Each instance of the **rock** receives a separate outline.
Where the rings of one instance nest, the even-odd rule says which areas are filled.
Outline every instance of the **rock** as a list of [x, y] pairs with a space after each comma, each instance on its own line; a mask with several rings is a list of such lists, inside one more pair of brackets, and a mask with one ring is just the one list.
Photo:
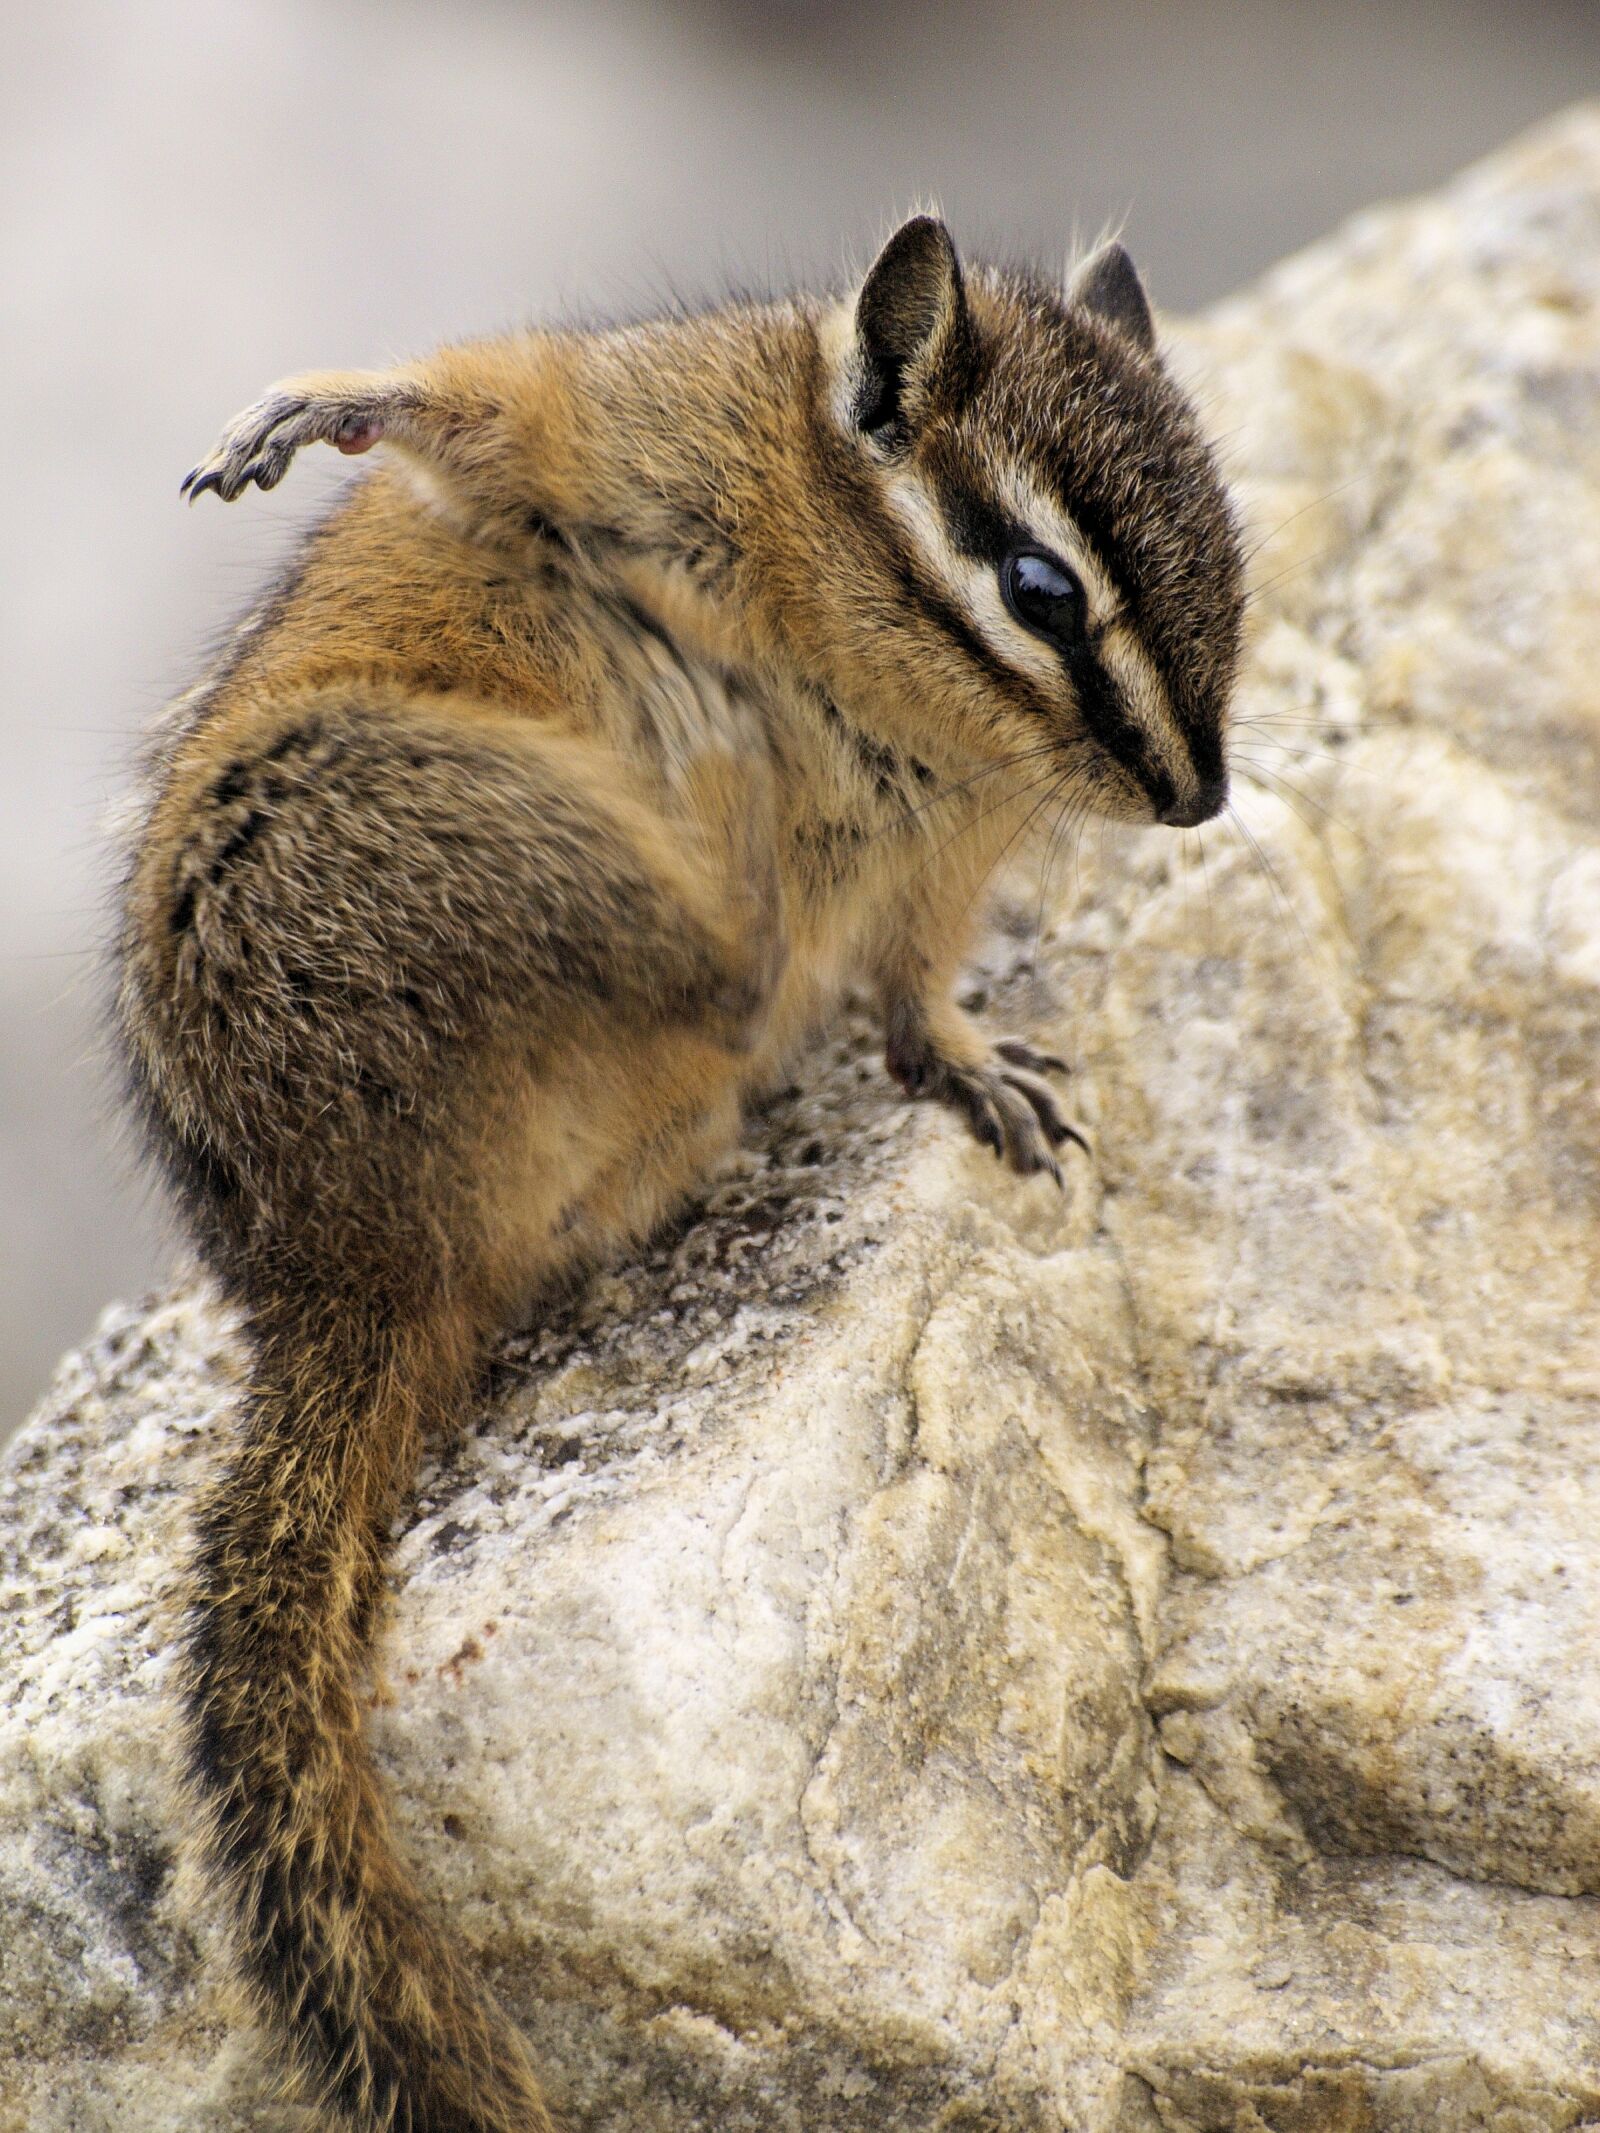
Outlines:
[[[1561, 119], [1423, 204], [1368, 214], [1183, 336], [1261, 537], [1252, 658], [1239, 709], [1237, 832], [1088, 834], [1009, 894], [977, 982], [990, 1019], [1061, 1043], [1097, 1153], [1058, 1196], [1003, 1174], [944, 1117], [896, 1103], [863, 1030], [846, 1030], [758, 1125], [701, 1214], [502, 1358], [480, 1430], [433, 1464], [400, 1546], [387, 1694], [374, 1719], [410, 1855], [536, 2043], [562, 2120], [575, 2130], [1039, 2128], [1091, 2133], [1548, 2133], [1600, 2118], [1600, 1372], [1600, 108]], [[184, 1494], [228, 1421], [236, 1365], [226, 1325], [199, 1290], [107, 1317], [7, 1456], [0, 1619], [0, 2128], [56, 2133], [290, 2133], [206, 1968], [214, 1926], [171, 1862], [163, 1667]]]

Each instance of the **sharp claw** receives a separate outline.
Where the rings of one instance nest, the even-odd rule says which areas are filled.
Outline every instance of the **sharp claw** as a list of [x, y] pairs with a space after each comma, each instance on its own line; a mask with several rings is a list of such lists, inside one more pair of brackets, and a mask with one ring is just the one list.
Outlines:
[[1057, 1055], [1041, 1053], [1020, 1040], [1008, 1039], [997, 1043], [997, 1054], [1011, 1064], [1036, 1071], [1071, 1072], [1068, 1063]]
[[1071, 1142], [1092, 1159], [1092, 1148], [1083, 1133], [1060, 1117], [1053, 1094], [1037, 1077], [1036, 1068], [1041, 1065], [1068, 1072], [1065, 1063], [1053, 1055], [1040, 1055], [1016, 1039], [995, 1046], [995, 1055], [1020, 1067], [1019, 1075], [1001, 1074], [994, 1070], [957, 1068], [942, 1061], [888, 1057], [887, 1064], [907, 1095], [928, 1094], [965, 1112], [974, 1138], [1022, 1176], [1046, 1170], [1061, 1191], [1066, 1190], [1063, 1168], [1050, 1150]]
[[1059, 1146], [1068, 1135], [1070, 1130], [1062, 1119], [1051, 1094], [1040, 1081], [1031, 1082], [1014, 1073], [1002, 1076], [1005, 1085], [1017, 1091], [1029, 1104], [1032, 1114], [1053, 1145]]
[[1059, 1164], [1043, 1145], [1036, 1132], [1031, 1129], [1031, 1119], [1020, 1127], [1011, 1149], [1010, 1166], [1018, 1175], [1028, 1177], [1044, 1172], [1053, 1177], [1058, 1187], [1064, 1190], [1064, 1181]]
[[215, 468], [197, 472], [191, 479], [189, 498], [191, 503], [205, 493], [213, 491], [221, 494], [222, 476], [220, 471]]

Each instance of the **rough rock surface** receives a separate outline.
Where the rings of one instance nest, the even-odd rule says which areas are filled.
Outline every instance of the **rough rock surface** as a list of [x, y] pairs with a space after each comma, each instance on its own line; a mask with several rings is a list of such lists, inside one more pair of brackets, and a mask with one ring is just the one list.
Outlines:
[[[1064, 1197], [1005, 1176], [944, 1117], [898, 1106], [859, 1032], [808, 1064], [696, 1218], [535, 1338], [508, 1346], [480, 1431], [434, 1466], [401, 1546], [388, 1697], [375, 1719], [414, 1859], [534, 2037], [570, 2128], [1073, 2128], [1075, 2133], [1553, 2133], [1600, 2120], [1600, 891], [1600, 110], [1563, 119], [1424, 204], [1368, 214], [1185, 336], [1263, 541], [1235, 829], [1086, 836], [1013, 898], [978, 981], [992, 1019], [1060, 1042], [1097, 1150]], [[0, 1484], [0, 2128], [89, 2133], [289, 2132], [203, 1969], [211, 1928], [169, 1863], [162, 1612], [186, 1488], [228, 1420], [233, 1357], [203, 1296], [110, 1314], [11, 1451]]]

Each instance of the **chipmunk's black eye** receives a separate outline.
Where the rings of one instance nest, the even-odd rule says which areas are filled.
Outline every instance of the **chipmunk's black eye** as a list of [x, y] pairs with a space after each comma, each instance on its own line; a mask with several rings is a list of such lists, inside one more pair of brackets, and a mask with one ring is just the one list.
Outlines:
[[1013, 615], [1029, 629], [1067, 649], [1082, 643], [1087, 627], [1087, 602], [1081, 581], [1063, 562], [1043, 551], [1023, 548], [1008, 555], [1001, 566], [1000, 579], [1003, 595]]

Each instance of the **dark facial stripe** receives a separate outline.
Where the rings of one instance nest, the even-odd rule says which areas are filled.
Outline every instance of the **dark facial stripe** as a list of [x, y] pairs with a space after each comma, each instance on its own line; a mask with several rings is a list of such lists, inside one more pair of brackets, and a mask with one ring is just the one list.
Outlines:
[[1240, 648], [1241, 572], [1237, 531], [1225, 489], [1192, 407], [1159, 362], [1140, 356], [1102, 325], [1064, 304], [1059, 290], [1027, 276], [1002, 278], [1014, 310], [1010, 332], [998, 341], [983, 406], [971, 415], [975, 431], [1005, 436], [1072, 518], [1099, 558], [1163, 685], [1172, 720], [1188, 742], [1202, 781], [1221, 773], [1227, 702]]
[[[990, 689], [1013, 710], [1037, 722], [1061, 739], [1059, 713], [1024, 676], [1010, 666], [960, 610], [925, 583], [904, 543], [900, 527], [890, 515], [875, 484], [862, 482], [852, 462], [839, 469], [847, 485], [855, 489], [857, 511], [870, 515], [885, 552], [892, 557], [897, 588], [905, 602], [954, 643], [981, 673]], [[937, 501], [957, 551], [998, 568], [999, 559], [1021, 534], [981, 493], [960, 482], [949, 465], [927, 469]], [[1110, 676], [1090, 652], [1079, 698], [1094, 705], [1093, 717], [1085, 707], [1084, 722], [1091, 735], [1154, 796], [1139, 731], [1127, 714]], [[821, 429], [820, 438], [830, 457], [836, 452], [831, 429]], [[1130, 745], [1141, 750], [1137, 762], [1128, 758]]]
[[[1131, 774], [1160, 814], [1175, 798], [1173, 783], [1152, 756], [1144, 734], [1130, 714], [1115, 681], [1090, 646], [1058, 655], [1072, 684], [1083, 726], [1107, 754]], [[983, 671], [990, 684], [1018, 708], [1057, 732], [1060, 720], [1055, 709], [1002, 659], [957, 609], [916, 582], [908, 567], [902, 581], [909, 596], [916, 598], [924, 613], [950, 636]]]
[[1037, 704], [1033, 691], [1004, 661], [958, 609], [920, 579], [911, 561], [902, 554], [897, 560], [900, 591], [914, 602], [926, 617], [959, 645], [969, 659], [981, 668], [992, 687], [1015, 699], [1022, 690]]
[[[1104, 750], [1135, 778], [1158, 812], [1175, 798], [1171, 780], [1153, 759], [1145, 735], [1130, 714], [1117, 685], [1090, 645], [1057, 654], [1073, 686], [1085, 728]], [[937, 501], [953, 544], [961, 554], [998, 571], [1006, 555], [1032, 537], [989, 500], [946, 467], [930, 470]], [[987, 672], [997, 668], [1014, 681], [1013, 672], [958, 614], [954, 619], [963, 642], [974, 638], [982, 653]], [[1034, 696], [1034, 709], [1054, 725], [1054, 715]], [[1126, 600], [1125, 587], [1113, 576], [1119, 598]]]
[[998, 565], [1003, 556], [1026, 539], [1028, 534], [992, 501], [944, 468], [930, 467], [931, 484], [953, 546], [967, 558]]
[[980, 669], [990, 690], [1023, 714], [1054, 724], [1052, 709], [1036, 690], [998, 655], [962, 612], [919, 577], [914, 562], [896, 537], [890, 544], [897, 588], [904, 600], [961, 649], [971, 663]]
[[1102, 748], [1138, 782], [1158, 815], [1172, 804], [1176, 793], [1167, 772], [1153, 758], [1144, 733], [1129, 713], [1121, 692], [1091, 647], [1063, 655], [1063, 661], [1072, 680], [1085, 727]]
[[[1146, 584], [1152, 574], [1148, 565], [1141, 571], [1139, 558], [1109, 498], [1091, 492], [1070, 464], [1056, 467], [1055, 497], [1097, 555], [1161, 682], [1175, 725], [1187, 744], [1197, 774], [1204, 783], [1222, 773], [1222, 750], [1217, 715], [1205, 697], [1195, 696], [1193, 659], [1200, 647], [1193, 626], [1197, 605], [1192, 586], [1181, 595], [1157, 582], [1153, 598]], [[1226, 580], [1234, 567], [1231, 528], [1224, 517], [1203, 530], [1210, 536], [1201, 546], [1216, 553], [1216, 577]], [[1169, 499], [1184, 497], [1194, 481], [1179, 464], [1148, 470], [1154, 490]], [[1227, 584], [1212, 585], [1210, 604], [1228, 604], [1230, 593]]]

